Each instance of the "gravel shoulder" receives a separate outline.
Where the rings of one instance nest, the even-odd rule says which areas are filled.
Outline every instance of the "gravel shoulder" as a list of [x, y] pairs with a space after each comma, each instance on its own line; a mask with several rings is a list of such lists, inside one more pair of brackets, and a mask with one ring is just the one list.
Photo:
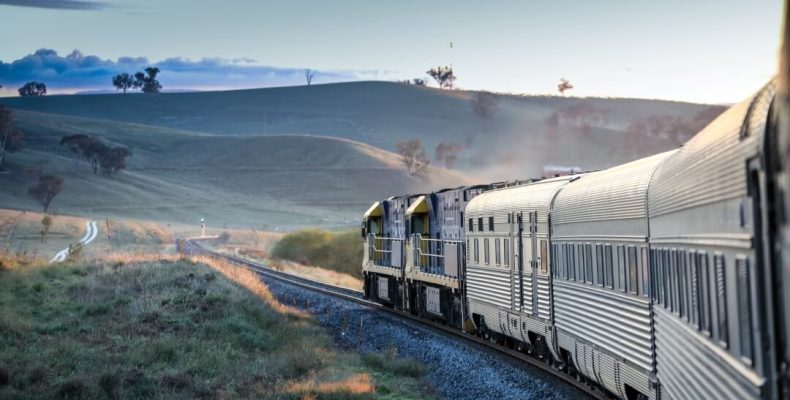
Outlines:
[[355, 351], [364, 354], [390, 354], [394, 352], [396, 356], [414, 359], [424, 363], [430, 371], [426, 378], [441, 398], [456, 399], [552, 399], [557, 400], [585, 398], [583, 393], [543, 371], [500, 355], [494, 355], [475, 344], [447, 337], [426, 326], [397, 318], [392, 315], [344, 300], [312, 292], [268, 277], [263, 277], [272, 292], [281, 302], [306, 309], [316, 317], [317, 321], [329, 331], [339, 348]]

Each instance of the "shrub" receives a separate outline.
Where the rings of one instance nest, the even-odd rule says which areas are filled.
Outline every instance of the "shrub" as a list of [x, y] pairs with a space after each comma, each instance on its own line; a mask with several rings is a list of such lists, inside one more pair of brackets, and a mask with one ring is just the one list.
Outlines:
[[312, 228], [298, 231], [287, 235], [277, 243], [272, 251], [272, 255], [279, 258], [317, 266], [348, 274], [357, 277], [361, 277], [361, 266], [363, 250], [357, 231], [334, 233], [324, 230]]

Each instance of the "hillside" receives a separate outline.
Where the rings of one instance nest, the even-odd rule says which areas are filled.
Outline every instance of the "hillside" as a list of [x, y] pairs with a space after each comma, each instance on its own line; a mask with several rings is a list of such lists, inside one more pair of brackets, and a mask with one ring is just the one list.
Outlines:
[[[491, 180], [540, 175], [547, 164], [577, 166], [587, 169], [603, 168], [678, 146], [687, 137], [696, 132], [695, 118], [701, 114], [709, 120], [707, 113], [711, 106], [658, 100], [496, 95], [488, 117], [473, 113], [472, 102], [477, 96], [476, 92], [442, 90], [388, 82], [355, 82], [337, 84], [213, 92], [112, 95], [50, 96], [39, 98], [5, 98], [0, 101], [17, 109], [224, 135], [309, 134], [344, 138], [392, 151], [397, 142], [420, 137], [430, 157], [440, 143], [462, 146], [463, 150], [458, 156], [457, 168]], [[646, 121], [662, 122], [673, 127], [657, 135]]]
[[[141, 125], [23, 111], [16, 111], [16, 127], [25, 132], [25, 148], [9, 158], [10, 173], [0, 175], [0, 208], [40, 209], [27, 192], [37, 173], [54, 173], [65, 178], [64, 189], [53, 203], [54, 211], [100, 218], [105, 216], [195, 224], [202, 217], [212, 226], [267, 227], [271, 229], [309, 225], [336, 226], [356, 226], [360, 213], [373, 201], [399, 193], [421, 191], [470, 182], [462, 174], [434, 167], [425, 178], [411, 177], [403, 169], [397, 155], [361, 143], [340, 138], [288, 135], [253, 136], [216, 135]], [[60, 138], [75, 133], [96, 135], [112, 142], [131, 146], [133, 151], [126, 170], [110, 178], [94, 175], [85, 161], [81, 161], [59, 144]]]

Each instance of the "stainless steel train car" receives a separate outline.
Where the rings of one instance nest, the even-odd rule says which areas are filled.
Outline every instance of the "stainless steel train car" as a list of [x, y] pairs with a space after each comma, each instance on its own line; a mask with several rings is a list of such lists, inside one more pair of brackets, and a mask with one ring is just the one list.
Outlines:
[[656, 168], [676, 152], [670, 151], [584, 176], [561, 190], [551, 211], [551, 245], [553, 281], [553, 317], [560, 359], [582, 375], [621, 397], [640, 394], [651, 399], [656, 398], [651, 309], [649, 297], [647, 196], [649, 183]]
[[732, 107], [683, 146], [677, 153], [658, 168], [650, 188], [649, 213], [653, 292], [653, 303], [657, 375], [664, 398], [757, 398], [771, 391], [765, 382], [771, 378], [770, 355], [763, 350], [776, 348], [767, 332], [770, 320], [760, 314], [770, 308], [772, 300], [766, 297], [769, 279], [764, 228], [766, 224], [764, 208], [766, 193], [764, 146], [767, 117], [775, 93], [773, 81], [752, 98]]
[[[532, 353], [556, 365], [558, 369], [604, 389], [616, 397], [627, 399], [788, 399], [790, 380], [788, 373], [788, 299], [790, 295], [790, 262], [787, 255], [790, 175], [787, 98], [774, 96], [775, 86], [772, 82], [750, 99], [729, 109], [681, 148], [601, 171], [487, 190], [471, 199], [462, 214], [465, 224], [461, 245], [466, 248], [458, 279], [466, 327], [480, 335]], [[406, 252], [412, 254], [402, 275], [406, 288], [410, 269], [448, 273], [427, 258], [441, 251], [422, 243], [432, 232], [429, 196], [397, 197], [410, 223]], [[389, 302], [375, 289], [381, 277], [390, 276], [371, 266], [380, 258], [379, 226], [370, 222], [386, 214], [378, 203], [365, 214], [365, 294]]]

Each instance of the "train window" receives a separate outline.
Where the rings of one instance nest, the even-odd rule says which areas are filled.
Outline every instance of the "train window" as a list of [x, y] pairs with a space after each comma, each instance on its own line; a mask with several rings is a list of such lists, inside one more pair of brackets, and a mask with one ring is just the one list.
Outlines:
[[716, 337], [721, 345], [728, 349], [728, 347], [727, 304], [726, 291], [726, 276], [724, 255], [720, 254], [714, 254], [715, 293], [717, 314]]
[[500, 239], [496, 237], [495, 242], [495, 262], [497, 266], [501, 265], [501, 254]]
[[605, 281], [605, 285], [612, 290], [613, 286], [613, 280], [614, 282], [613, 275], [613, 262], [612, 245], [606, 245], [604, 249], [604, 261]]
[[595, 249], [595, 256], [596, 272], [597, 274], [596, 279], [596, 283], [600, 286], [604, 286], [603, 259], [603, 246], [600, 244], [596, 244]]
[[592, 284], [593, 282], [593, 272], [592, 249], [592, 245], [588, 243], [589, 244], [585, 244], [585, 278], [586, 282]]
[[484, 218], [480, 217], [478, 219], [478, 231], [483, 232], [484, 230], [483, 223], [483, 219]]
[[678, 295], [678, 312], [681, 318], [688, 320], [687, 305], [687, 271], [685, 263], [686, 259], [686, 249], [682, 249], [677, 251], [677, 255], [678, 283], [679, 290]]
[[737, 282], [738, 294], [737, 298], [738, 302], [738, 308], [740, 336], [741, 358], [750, 366], [752, 365], [753, 355], [752, 317], [751, 300], [750, 273], [748, 259], [744, 256], [739, 255], [736, 261]]
[[541, 273], [545, 274], [548, 273], [547, 241], [545, 240], [541, 240], [540, 243], [540, 269]]
[[576, 258], [575, 262], [576, 270], [576, 277], [578, 282], [584, 282], [584, 255], [583, 244], [576, 244]]
[[509, 266], [509, 249], [510, 251], [509, 244], [509, 239], [504, 239], [503, 242], [504, 262], [504, 266]]
[[627, 272], [625, 258], [625, 249], [623, 245], [617, 245], [617, 257], [615, 267], [615, 289], [622, 291], [626, 291], [626, 280]]
[[699, 314], [700, 324], [700, 328], [705, 335], [710, 335], [711, 331], [711, 323], [710, 276], [708, 262], [708, 255], [704, 252], [700, 252], [698, 256], [699, 284], [700, 309]]
[[637, 252], [635, 246], [628, 246], [627, 250], [628, 276], [628, 289], [631, 293], [636, 294], [638, 293], [638, 275]]
[[459, 218], [460, 223], [460, 227], [463, 228], [464, 226], [464, 213], [462, 210], [460, 213], [460, 220]]
[[486, 265], [490, 265], [490, 252], [489, 239], [485, 238], [483, 243], [484, 249], [484, 261]]
[[488, 219], [489, 231], [494, 231], [494, 217], [489, 217]]
[[662, 303], [665, 309], [670, 309], [671, 295], [669, 273], [670, 270], [669, 255], [670, 254], [668, 249], [662, 249], [662, 265], [661, 269], [662, 275]]
[[560, 277], [559, 276], [558, 272], [559, 268], [560, 267], [556, 264], [559, 263], [559, 259], [557, 255], [558, 251], [558, 246], [560, 246], [556, 244], [552, 244], [551, 248], [552, 258], [552, 262], [555, 262], [554, 267], [552, 271], [552, 275], [556, 278]]
[[571, 253], [570, 262], [568, 265], [568, 279], [575, 281], [576, 279], [576, 246], [574, 245], [569, 245]]
[[677, 281], [677, 249], [671, 249], [669, 253], [669, 273], [668, 271], [669, 289], [668, 296], [669, 298], [670, 310], [674, 312], [678, 312], [677, 290], [678, 292]]
[[689, 305], [689, 315], [690, 321], [694, 326], [698, 328], [700, 327], [699, 322], [699, 273], [697, 261], [697, 252], [691, 249], [689, 252], [688, 262], [690, 294]]
[[474, 230], [473, 218], [469, 218], [468, 223], [468, 228], [469, 232], [473, 232]]
[[479, 242], [477, 238], [475, 238], [474, 241], [474, 262], [479, 264]]
[[644, 245], [641, 249], [641, 256], [642, 261], [641, 268], [641, 286], [639, 292], [643, 297], [649, 297], [649, 278], [648, 265], [649, 267], [648, 250]]

